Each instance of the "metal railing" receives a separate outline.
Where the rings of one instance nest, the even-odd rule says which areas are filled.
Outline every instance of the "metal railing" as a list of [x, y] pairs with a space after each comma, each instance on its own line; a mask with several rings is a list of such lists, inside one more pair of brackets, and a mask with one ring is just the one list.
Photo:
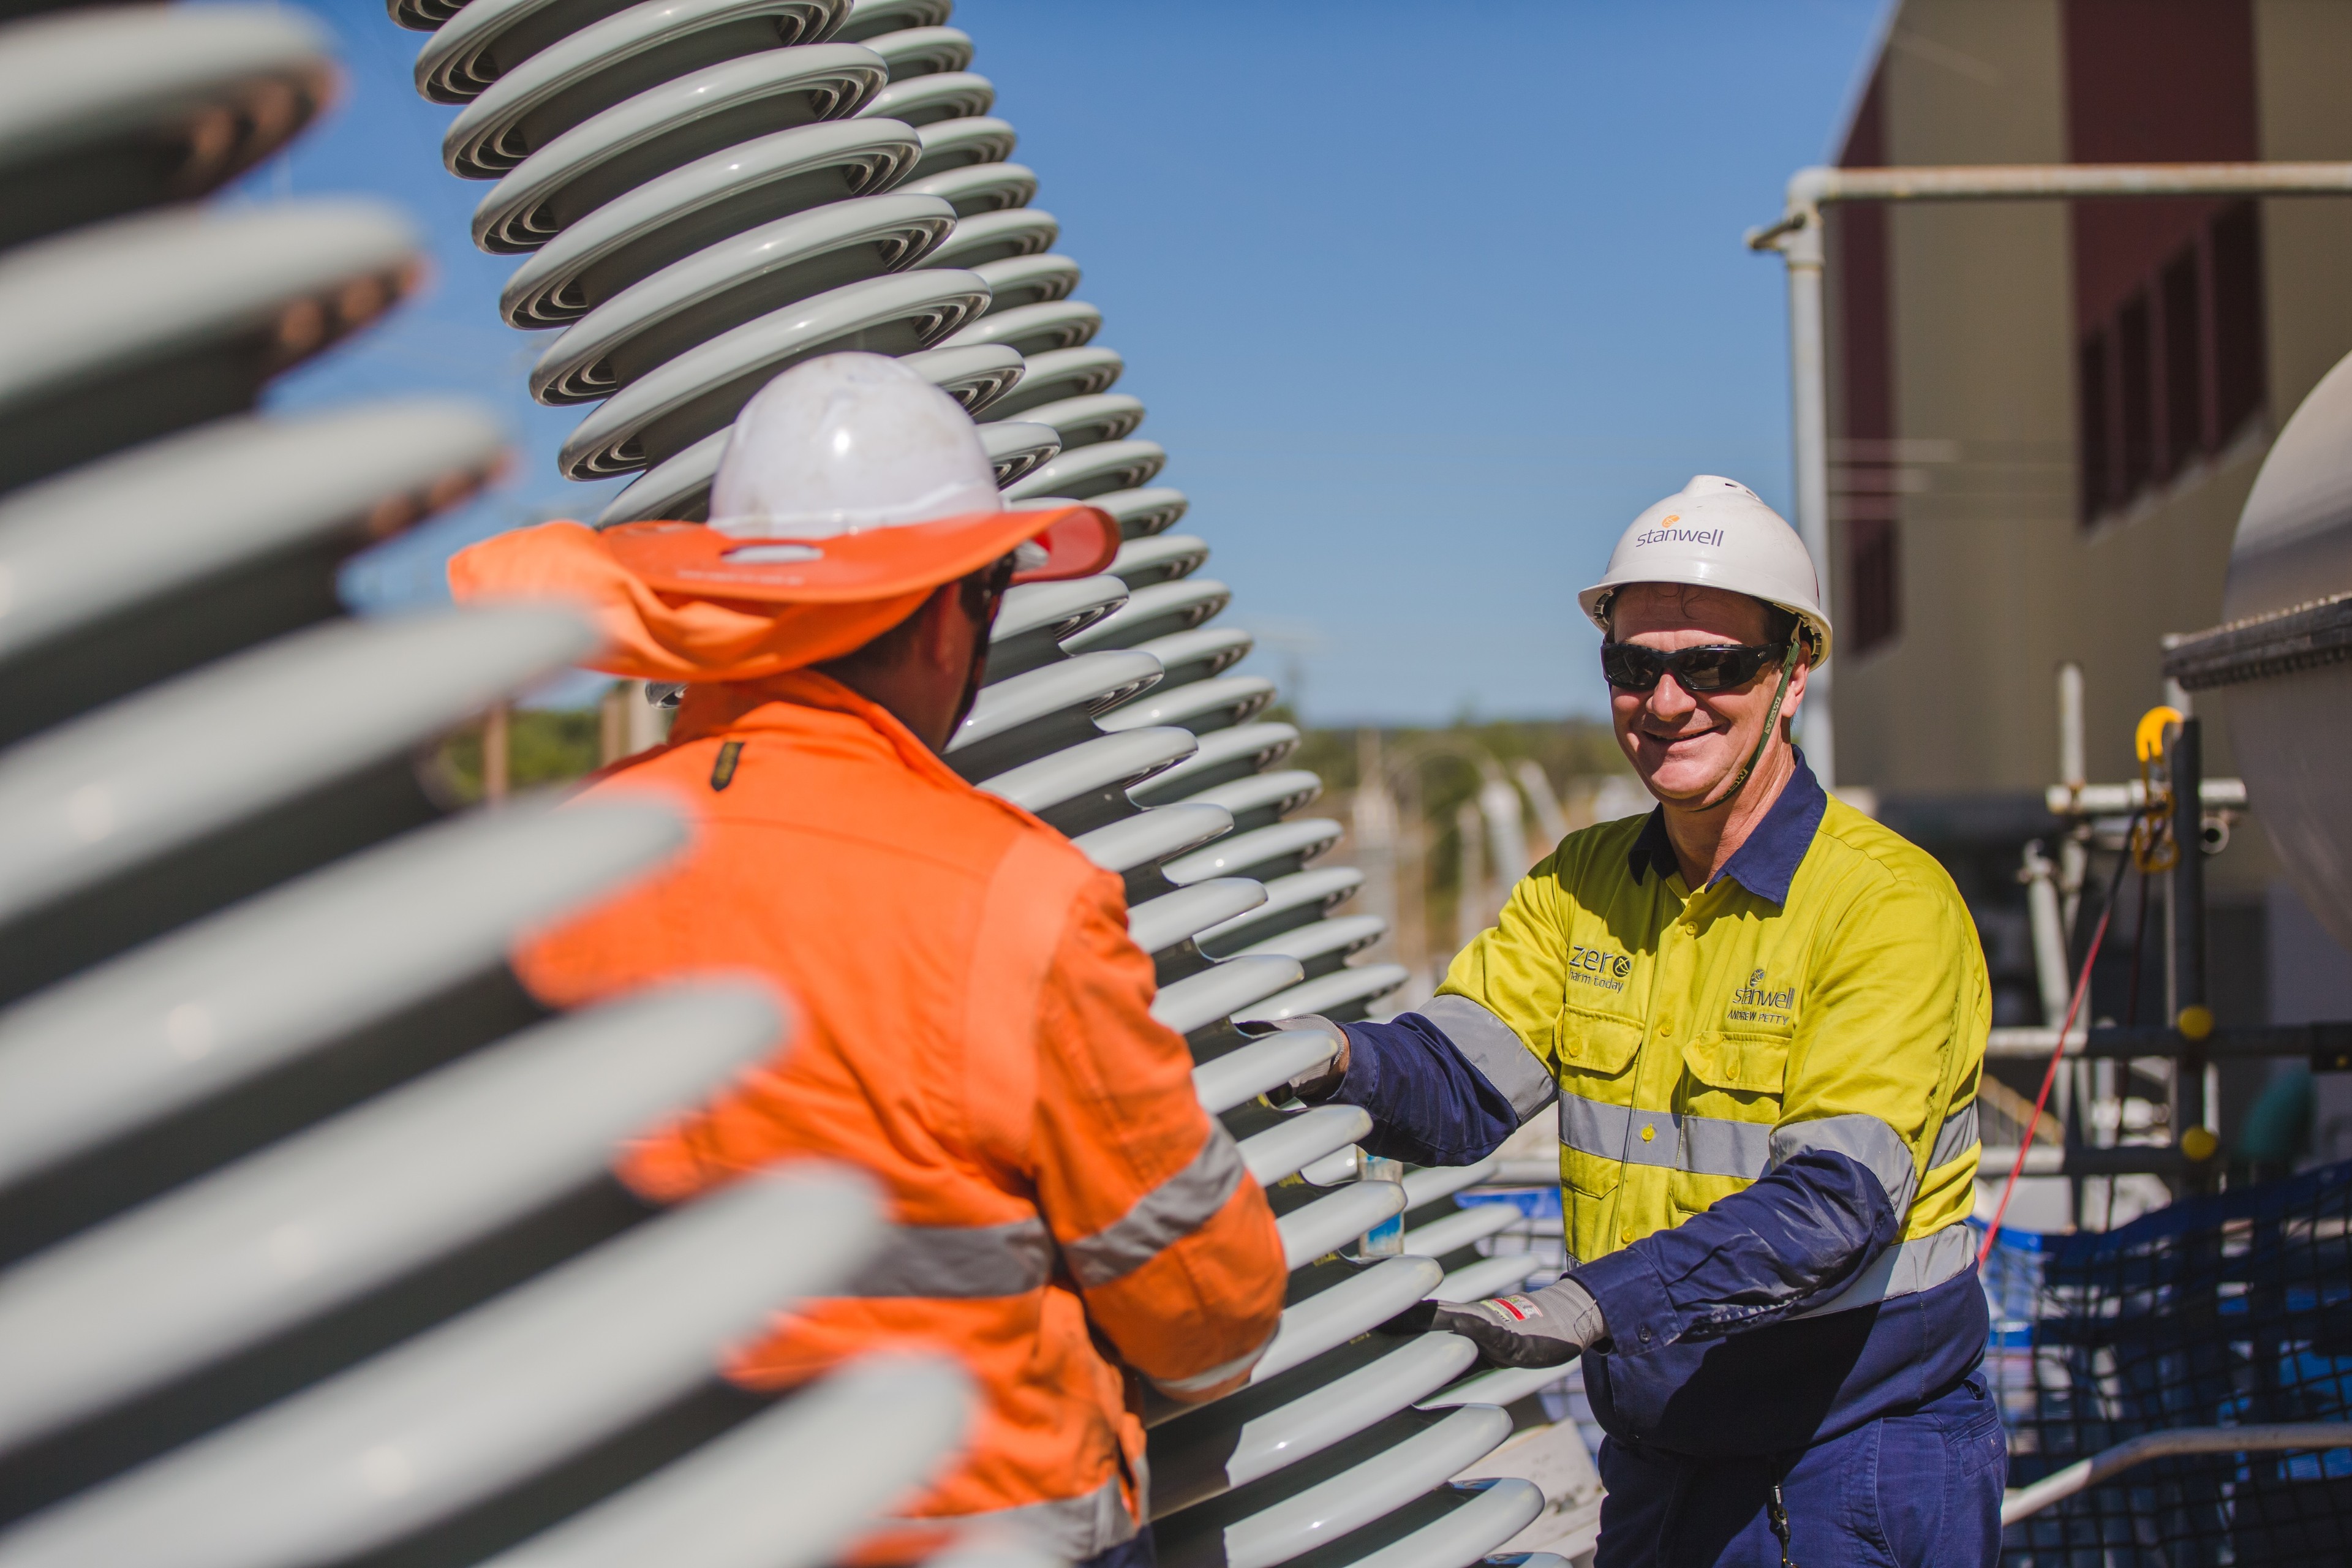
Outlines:
[[2236, 1454], [2352, 1447], [2352, 1423], [2306, 1423], [2174, 1429], [2146, 1433], [2065, 1468], [2023, 1488], [2011, 1489], [2002, 1499], [2001, 1523], [2007, 1527], [2137, 1466], [2166, 1458], [2195, 1454]]

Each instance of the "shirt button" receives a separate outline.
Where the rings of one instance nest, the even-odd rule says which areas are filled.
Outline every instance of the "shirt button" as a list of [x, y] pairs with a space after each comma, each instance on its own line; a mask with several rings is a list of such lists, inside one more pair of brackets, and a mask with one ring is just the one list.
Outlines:
[[1655, 1135], [1655, 1127], [1652, 1124], [1646, 1124], [1642, 1127], [1640, 1135], [1643, 1142], [1654, 1142]]
[[1629, 1226], [1621, 1229], [1620, 1235], [1621, 1244], [1630, 1245], [1634, 1238], [1633, 1230]]
[[1673, 1026], [1669, 1023], [1663, 1023], [1658, 1026], [1657, 1033], [1660, 1038], [1670, 1037], [1674, 1031]]

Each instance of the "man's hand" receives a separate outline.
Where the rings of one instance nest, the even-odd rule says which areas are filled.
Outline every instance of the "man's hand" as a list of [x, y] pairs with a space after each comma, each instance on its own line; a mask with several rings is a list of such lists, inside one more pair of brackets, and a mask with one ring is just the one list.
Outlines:
[[1496, 1367], [1538, 1368], [1565, 1365], [1608, 1333], [1595, 1300], [1571, 1279], [1564, 1279], [1539, 1290], [1464, 1304], [1423, 1301], [1381, 1326], [1390, 1332], [1447, 1331], [1461, 1334], [1478, 1347], [1483, 1363]]

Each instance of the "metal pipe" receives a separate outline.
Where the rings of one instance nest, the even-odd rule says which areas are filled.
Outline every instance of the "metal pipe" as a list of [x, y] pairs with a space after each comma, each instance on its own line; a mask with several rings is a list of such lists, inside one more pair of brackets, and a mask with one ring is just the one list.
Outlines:
[[[2183, 1055], [2194, 1045], [2207, 1060], [2304, 1058], [2321, 1071], [2352, 1070], [2352, 1021], [2324, 1021], [2305, 1024], [2217, 1026], [2193, 1043], [2183, 1031], [2165, 1026], [2077, 1026], [2067, 1035], [2066, 1055], [2103, 1060], [2168, 1059]], [[2059, 1041], [2055, 1027], [1994, 1027], [1989, 1034], [1987, 1055], [1994, 1058], [2045, 1059]]]
[[[2058, 1029], [2053, 1026], [1995, 1027], [1990, 1031], [1986, 1053], [1989, 1058], [2045, 1059], [2058, 1042]], [[2084, 1055], [2088, 1037], [2088, 1029], [2080, 1024], [2067, 1035], [2067, 1056]]]
[[[1823, 296], [1824, 251], [1822, 218], [1817, 211], [1807, 211], [1803, 221], [1782, 238], [1779, 246], [1787, 267], [1790, 324], [1794, 491], [1798, 530], [1812, 559], [1824, 603], [1833, 593], [1828, 504], [1827, 404]], [[1811, 669], [1798, 727], [1808, 762], [1824, 789], [1837, 784], [1830, 666]]]
[[[2059, 780], [2070, 804], [2078, 798], [2087, 781], [2084, 672], [2080, 663], [2070, 660], [2061, 663], [2057, 672]], [[2080, 833], [2069, 836], [2061, 845], [2057, 880], [2062, 952], [2072, 938], [2089, 857]]]
[[2168, 773], [2174, 796], [2172, 828], [2177, 850], [2168, 897], [2169, 1014], [2175, 1027], [2187, 1043], [2177, 1073], [2175, 1137], [2179, 1142], [2192, 1128], [2212, 1134], [2218, 1108], [2204, 1044], [2213, 1026], [2207, 1001], [2206, 910], [2203, 868], [2201, 784], [2201, 721], [2191, 716], [2184, 720], [2172, 744]]
[[2080, 791], [2087, 782], [2084, 704], [2084, 673], [2081, 664], [2071, 660], [2061, 664], [2057, 672], [2057, 695], [2059, 727], [2059, 773], [2061, 784], [2071, 792]]
[[[2156, 1174], [2178, 1177], [2187, 1169], [2187, 1160], [2177, 1149], [2166, 1144], [2125, 1144], [2107, 1147], [2037, 1143], [2029, 1149], [2021, 1174], [2027, 1177], [2090, 1177], [2131, 1174]], [[1981, 1169], [2005, 1171], [2018, 1163], [2016, 1145], [1984, 1145], [1980, 1152]]]
[[[2025, 847], [2020, 879], [2027, 889], [2030, 927], [2038, 991], [2045, 1022], [2054, 1029], [2066, 1024], [2072, 987], [2053, 863], [2043, 854], [2041, 841], [2033, 840]], [[2079, 1126], [2075, 1119], [2077, 1073], [2072, 1063], [2056, 1078], [2053, 1114], [2069, 1142], [2079, 1142]]]
[[[1814, 166], [1798, 170], [1788, 182], [1784, 216], [1744, 237], [1748, 248], [1779, 250], [1788, 269], [1796, 524], [1812, 556], [1825, 595], [1832, 594], [1828, 492], [1822, 205], [1840, 201], [2058, 199], [2230, 195], [2352, 195], [2352, 162], [2230, 163], [1991, 165], [1851, 169]], [[1802, 715], [1801, 736], [1809, 761], [1825, 788], [1836, 784], [1830, 670], [1814, 670]]]
[[2059, 861], [2059, 888], [2061, 895], [2062, 926], [2071, 948], [2089, 866], [2088, 825], [2081, 825], [2062, 842]]
[[2251, 162], [2128, 164], [2026, 164], [1841, 168], [1816, 166], [1797, 170], [1787, 184], [1787, 205], [1790, 216], [1837, 201], [1990, 200], [2172, 197], [2193, 195], [2352, 195], [2352, 162]]
[[[2045, 793], [2045, 805], [2052, 815], [2065, 816], [2121, 816], [2138, 812], [2147, 803], [2147, 790], [2138, 780], [2113, 784], [2052, 785]], [[2197, 794], [2200, 805], [2207, 811], [2244, 809], [2249, 800], [2243, 780], [2225, 777], [2201, 779]]]
[[2007, 1492], [2002, 1502], [2001, 1522], [2006, 1527], [2132, 1468], [2158, 1458], [2196, 1454], [2238, 1454], [2287, 1450], [2324, 1450], [2352, 1447], [2352, 1423], [2309, 1423], [2175, 1429], [2144, 1434], [2074, 1464], [2028, 1486]]
[[2063, 1023], [2071, 995], [2064, 933], [2061, 919], [2054, 864], [2043, 854], [2042, 841], [2034, 840], [2026, 845], [2020, 879], [2026, 886], [2038, 990], [2046, 1025], [2053, 1030]]

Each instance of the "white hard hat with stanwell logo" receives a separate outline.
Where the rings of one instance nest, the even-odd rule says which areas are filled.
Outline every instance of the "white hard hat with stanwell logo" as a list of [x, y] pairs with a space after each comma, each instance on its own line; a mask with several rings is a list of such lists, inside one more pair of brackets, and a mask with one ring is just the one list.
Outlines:
[[1693, 478], [1683, 490], [1645, 509], [1620, 538], [1601, 581], [1580, 593], [1579, 605], [1606, 635], [1608, 604], [1619, 588], [1637, 583], [1666, 583], [1711, 587], [1748, 595], [1795, 615], [1810, 635], [1811, 663], [1818, 667], [1829, 658], [1832, 635], [1810, 554], [1795, 531], [1748, 487], [1720, 476], [1703, 475]]

